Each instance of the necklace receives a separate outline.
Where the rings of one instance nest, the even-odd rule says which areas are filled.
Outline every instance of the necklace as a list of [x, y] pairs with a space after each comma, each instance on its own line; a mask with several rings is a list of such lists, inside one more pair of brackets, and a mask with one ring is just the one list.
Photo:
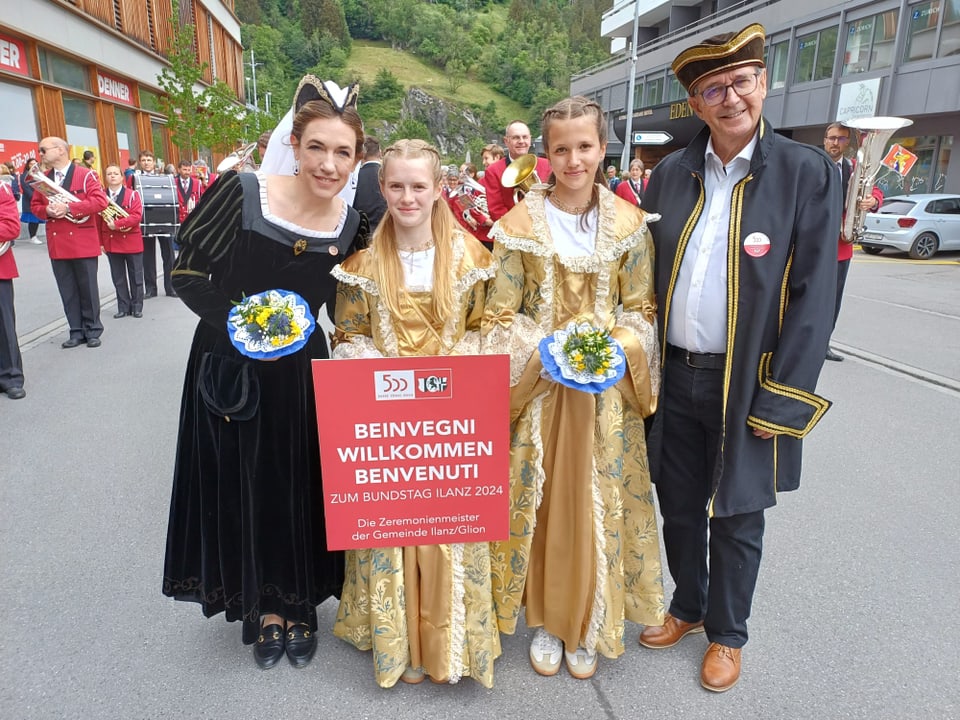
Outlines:
[[554, 192], [548, 196], [552, 204], [560, 210], [566, 213], [574, 215], [580, 215], [589, 207], [589, 203], [582, 206], [568, 206], [558, 199]]
[[411, 274], [414, 270], [414, 260], [417, 253], [426, 251], [436, 246], [432, 237], [417, 246], [406, 248], [397, 247], [399, 257], [406, 266]]

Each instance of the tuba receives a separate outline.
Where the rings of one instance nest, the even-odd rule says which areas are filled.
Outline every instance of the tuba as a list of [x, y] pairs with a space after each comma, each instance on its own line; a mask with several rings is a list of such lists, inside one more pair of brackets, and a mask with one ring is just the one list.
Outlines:
[[475, 208], [485, 215], [489, 216], [489, 211], [487, 205], [485, 188], [479, 183], [468, 176], [464, 175], [462, 178], [462, 184], [456, 194], [456, 198], [457, 202], [462, 209], [465, 219], [470, 208]]
[[[28, 171], [28, 182], [35, 192], [39, 192], [48, 198], [48, 201], [67, 204], [80, 202], [78, 198], [68, 191], [61, 187], [44, 175], [38, 163]], [[76, 218], [68, 212], [65, 216], [68, 221], [78, 224], [86, 222], [90, 216]]]
[[866, 211], [860, 207], [860, 202], [871, 195], [876, 177], [880, 169], [886, 146], [891, 137], [900, 129], [913, 124], [912, 120], [896, 117], [873, 117], [854, 120], [843, 123], [850, 129], [859, 133], [856, 165], [851, 176], [845, 201], [844, 221], [842, 228], [842, 239], [848, 243], [859, 242], [863, 234]]
[[500, 181], [504, 188], [515, 188], [513, 196], [514, 204], [518, 203], [533, 186], [541, 181], [536, 171], [537, 163], [537, 156], [531, 153], [516, 158], [504, 171]]
[[231, 170], [241, 171], [241, 169], [251, 157], [257, 146], [257, 142], [252, 142], [231, 153], [218, 164], [216, 173], [221, 174]]

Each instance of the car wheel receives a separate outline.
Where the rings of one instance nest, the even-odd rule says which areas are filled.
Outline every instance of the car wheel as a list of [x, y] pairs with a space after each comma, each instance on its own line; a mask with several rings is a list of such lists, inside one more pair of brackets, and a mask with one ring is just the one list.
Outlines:
[[925, 260], [934, 256], [938, 249], [939, 243], [938, 238], [933, 233], [925, 232], [918, 236], [915, 240], [909, 252], [910, 257], [914, 259]]
[[882, 252], [883, 248], [874, 246], [864, 245], [861, 244], [861, 250], [867, 254], [872, 255], [878, 255]]

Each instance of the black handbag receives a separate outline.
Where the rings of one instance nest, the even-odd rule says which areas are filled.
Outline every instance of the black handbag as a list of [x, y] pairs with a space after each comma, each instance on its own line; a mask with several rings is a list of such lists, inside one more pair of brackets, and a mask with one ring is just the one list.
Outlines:
[[199, 369], [199, 390], [205, 405], [211, 413], [224, 418], [227, 422], [250, 420], [258, 411], [260, 396], [259, 380], [251, 364], [242, 360], [206, 352], [201, 359]]

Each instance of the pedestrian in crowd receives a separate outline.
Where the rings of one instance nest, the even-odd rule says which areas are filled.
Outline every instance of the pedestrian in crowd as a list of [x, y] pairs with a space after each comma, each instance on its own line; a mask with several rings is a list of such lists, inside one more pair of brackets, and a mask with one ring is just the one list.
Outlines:
[[59, 197], [50, 200], [43, 192], [35, 191], [30, 209], [34, 215], [47, 222], [47, 238], [48, 252], [68, 323], [69, 337], [61, 346], [68, 349], [84, 344], [91, 348], [100, 347], [103, 328], [100, 318], [100, 302], [97, 276], [98, 260], [101, 249], [96, 215], [107, 206], [108, 200], [94, 172], [70, 161], [66, 142], [58, 137], [47, 137], [41, 141], [39, 151], [46, 167], [48, 180], [69, 193], [76, 201], [65, 202]]
[[488, 167], [504, 157], [504, 149], [499, 145], [495, 143], [484, 146], [481, 154], [481, 159], [485, 171]]
[[102, 246], [107, 256], [110, 268], [112, 281], [116, 291], [118, 307], [113, 317], [118, 319], [131, 315], [135, 318], [142, 318], [144, 291], [143, 262], [143, 240], [140, 226], [143, 210], [141, 198], [137, 192], [125, 187], [119, 165], [111, 164], [105, 168], [106, 191], [111, 202], [125, 212], [126, 216], [116, 213], [108, 219], [101, 216], [98, 220]]
[[[147, 233], [143, 235], [143, 267], [145, 292], [144, 299], [155, 298], [158, 294], [157, 251], [159, 247], [162, 269], [162, 281], [166, 296], [176, 297], [176, 292], [172, 283], [171, 275], [174, 261], [173, 241], [170, 235], [156, 235]], [[157, 176], [154, 154], [148, 150], [142, 150], [138, 156], [139, 168], [139, 174], [149, 176]]]
[[652, 174], [652, 168], [645, 168], [643, 175], [643, 186], [645, 191], [648, 184], [650, 178]]
[[619, 184], [616, 190], [617, 195], [637, 206], [641, 206], [644, 192], [643, 179], [644, 165], [642, 160], [636, 158], [630, 161], [628, 177]]
[[606, 180], [608, 189], [615, 192], [620, 182], [620, 180], [618, 176], [616, 167], [613, 165], [609, 165], [606, 170]]
[[[384, 152], [380, 183], [389, 210], [373, 235], [372, 247], [355, 254], [333, 271], [339, 282], [333, 357], [340, 358], [478, 354], [486, 282], [495, 272], [489, 251], [457, 228], [442, 197], [443, 168], [436, 148], [420, 140], [401, 140]], [[346, 577], [333, 633], [361, 650], [373, 650], [375, 678], [379, 685], [390, 688], [399, 680], [416, 685], [427, 675], [436, 683], [453, 683], [468, 675], [487, 687], [493, 686], [493, 663], [501, 652], [491, 589], [489, 543], [466, 543], [346, 551]]]
[[380, 223], [386, 210], [386, 203], [381, 190], [379, 177], [381, 165], [381, 148], [379, 140], [372, 136], [367, 136], [364, 142], [363, 153], [363, 162], [358, 172], [356, 190], [353, 203], [353, 208], [366, 215], [371, 229], [375, 230]]
[[94, 152], [90, 150], [84, 150], [82, 157], [82, 162], [83, 166], [92, 171], [96, 172], [96, 158]]
[[651, 452], [668, 566], [676, 585], [665, 624], [650, 623], [640, 634], [640, 645], [655, 649], [672, 647], [688, 634], [706, 631], [708, 645], [701, 664], [700, 683], [709, 691], [724, 692], [738, 681], [762, 547], [765, 509], [776, 504], [776, 493], [799, 487], [801, 443], [831, 404], [814, 392], [827, 348], [835, 297], [836, 273], [835, 245], [840, 219], [840, 177], [821, 149], [797, 143], [777, 134], [761, 114], [767, 90], [763, 26], [754, 23], [738, 32], [713, 36], [682, 51], [671, 66], [687, 93], [690, 108], [707, 126], [684, 148], [659, 162], [644, 196], [644, 208], [664, 217], [651, 226], [656, 246], [658, 328], [665, 358], [660, 404], [651, 436], [663, 440]]
[[133, 190], [134, 188], [133, 179], [136, 173], [137, 160], [131, 157], [127, 162], [127, 167], [124, 171], [124, 181], [127, 187]]
[[[854, 165], [845, 155], [851, 144], [851, 129], [841, 123], [836, 122], [827, 126], [824, 136], [823, 148], [835, 165], [841, 180], [841, 201], [845, 216], [847, 194]], [[853, 254], [853, 238], [847, 238], [842, 234], [842, 219], [838, 242], [838, 255], [836, 299], [833, 324], [834, 329], [839, 315], [845, 283]], [[883, 201], [883, 191], [874, 185], [870, 196], [859, 200], [860, 209], [871, 212], [879, 208]], [[843, 361], [844, 358], [828, 346], [825, 359], [836, 362]]]
[[19, 276], [13, 250], [13, 243], [20, 235], [20, 222], [16, 200], [7, 185], [3, 182], [0, 186], [0, 391], [6, 394], [8, 398], [15, 400], [25, 398], [22, 358], [17, 338], [13, 279]]
[[38, 237], [39, 226], [45, 222], [32, 213], [31, 206], [33, 195], [35, 191], [29, 180], [29, 174], [32, 168], [38, 165], [38, 161], [32, 157], [25, 162], [22, 168], [20, 175], [20, 183], [22, 199], [22, 210], [20, 216], [21, 222], [27, 224], [28, 230], [29, 242], [33, 244], [42, 244], [42, 242]]
[[[606, 149], [607, 120], [598, 104], [580, 96], [562, 100], [543, 114], [543, 143], [553, 170], [547, 189], [535, 188], [493, 227], [497, 272], [489, 291], [484, 321], [485, 347], [511, 355], [511, 524], [509, 540], [491, 544], [493, 583], [501, 632], [514, 633], [521, 604], [525, 605], [527, 626], [536, 629], [529, 651], [531, 665], [540, 675], [556, 675], [564, 658], [571, 676], [585, 680], [596, 672], [598, 654], [614, 659], [623, 653], [624, 619], [646, 624], [662, 623], [663, 596], [660, 578], [660, 552], [646, 456], [644, 421], [656, 408], [659, 377], [659, 356], [654, 321], [653, 248], [644, 213], [608, 191], [601, 165]], [[559, 373], [551, 375], [540, 341], [571, 329], [571, 323], [583, 323], [616, 341], [626, 370], [619, 382], [596, 388], [597, 394], [560, 382]]]
[[190, 212], [194, 210], [200, 199], [203, 190], [199, 179], [192, 177], [193, 166], [190, 160], [184, 158], [179, 161], [178, 170], [178, 175], [175, 182], [178, 202], [178, 221], [182, 226]]
[[[483, 181], [486, 191], [488, 214], [495, 222], [514, 206], [517, 190], [513, 187], [505, 187], [502, 183], [502, 177], [509, 163], [530, 152], [531, 144], [531, 135], [528, 126], [520, 120], [514, 120], [507, 126], [504, 139], [509, 157], [502, 157], [486, 167]], [[535, 171], [540, 181], [544, 182], [550, 174], [550, 162], [544, 158], [537, 158]]]
[[186, 371], [165, 558], [163, 593], [172, 598], [200, 603], [206, 616], [224, 613], [227, 621], [241, 621], [243, 644], [254, 644], [254, 662], [263, 669], [273, 668], [286, 654], [292, 666], [304, 667], [315, 655], [318, 626], [315, 607], [343, 586], [343, 554], [326, 550], [319, 448], [311, 360], [329, 357], [324, 331], [317, 329], [300, 349], [268, 362], [237, 352], [226, 325], [235, 302], [275, 288], [299, 293], [314, 315], [334, 305], [337, 283], [329, 271], [366, 238], [360, 216], [337, 196], [357, 161], [365, 137], [356, 107], [357, 86], [342, 89], [307, 75], [295, 92], [291, 129], [285, 132], [285, 158], [276, 162], [284, 175], [226, 172], [208, 191], [180, 230], [181, 249], [173, 279], [185, 304], [199, 316]]

